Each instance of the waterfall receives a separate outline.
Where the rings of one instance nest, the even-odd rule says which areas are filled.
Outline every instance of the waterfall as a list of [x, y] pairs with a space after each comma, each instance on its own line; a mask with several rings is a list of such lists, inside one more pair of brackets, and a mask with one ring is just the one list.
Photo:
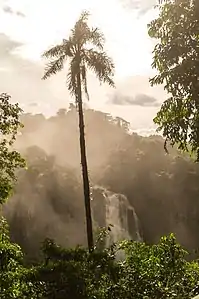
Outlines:
[[111, 225], [111, 231], [106, 241], [106, 245], [109, 245], [115, 242], [120, 241], [126, 239], [132, 239], [136, 241], [142, 241], [142, 237], [141, 237], [139, 220], [136, 213], [134, 208], [130, 205], [128, 200], [125, 195], [115, 193], [108, 190], [102, 187], [96, 186], [92, 188], [92, 205], [93, 219], [96, 224], [96, 226], [101, 227], [107, 227]]
[[133, 238], [134, 240], [142, 242], [143, 241], [143, 237], [141, 236], [140, 227], [140, 222], [136, 213], [134, 207], [129, 207], [129, 211], [131, 211], [133, 215], [133, 217], [135, 228], [135, 234], [136, 234], [135, 238]]

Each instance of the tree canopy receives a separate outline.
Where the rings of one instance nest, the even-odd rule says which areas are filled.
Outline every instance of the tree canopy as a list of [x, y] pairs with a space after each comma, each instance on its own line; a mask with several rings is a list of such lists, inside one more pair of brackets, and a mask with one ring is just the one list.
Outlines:
[[19, 153], [12, 147], [17, 135], [19, 129], [22, 125], [20, 121], [20, 115], [22, 111], [18, 104], [12, 104], [10, 101], [10, 96], [4, 93], [0, 95], [0, 182], [1, 180], [0, 187], [0, 205], [5, 202], [6, 198], [7, 200], [13, 188], [13, 184], [16, 178], [16, 170], [21, 167], [25, 166], [24, 160]]
[[199, 25], [198, 1], [188, 0], [169, 0], [165, 1], [161, 1], [158, 6], [159, 12], [159, 16], [148, 25], [149, 37], [158, 40], [153, 52], [153, 60], [152, 67], [156, 69], [157, 73], [150, 81], [152, 85], [163, 84], [165, 89], [168, 94], [168, 99], [162, 105], [160, 110], [154, 120], [158, 126], [158, 130], [162, 131], [164, 136], [172, 145], [177, 144], [180, 150], [196, 153], [198, 160], [199, 158], [199, 68], [199, 37], [198, 39]]

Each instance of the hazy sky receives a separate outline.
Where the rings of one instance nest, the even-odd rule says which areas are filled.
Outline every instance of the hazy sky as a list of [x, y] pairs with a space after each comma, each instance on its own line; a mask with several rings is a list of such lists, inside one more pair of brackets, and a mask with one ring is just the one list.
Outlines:
[[50, 114], [60, 107], [64, 107], [71, 100], [65, 86], [65, 79], [64, 72], [47, 81], [41, 81], [44, 63], [40, 58], [43, 51], [50, 46], [60, 42], [62, 38], [67, 37], [70, 29], [83, 9], [88, 9], [91, 13], [90, 23], [100, 27], [107, 39], [106, 49], [113, 59], [116, 66], [115, 80], [116, 84], [116, 90], [112, 90], [105, 86], [100, 87], [93, 75], [89, 75], [90, 106], [124, 117], [131, 122], [134, 128], [147, 129], [153, 127], [152, 120], [159, 105], [165, 98], [163, 87], [151, 88], [147, 79], [153, 74], [151, 68], [152, 51], [154, 43], [147, 35], [147, 23], [156, 16], [154, 7], [156, 0], [76, 0], [71, 1], [63, 0], [0, 0], [0, 92], [7, 92], [11, 94], [14, 101], [18, 101], [26, 110], [41, 111]]

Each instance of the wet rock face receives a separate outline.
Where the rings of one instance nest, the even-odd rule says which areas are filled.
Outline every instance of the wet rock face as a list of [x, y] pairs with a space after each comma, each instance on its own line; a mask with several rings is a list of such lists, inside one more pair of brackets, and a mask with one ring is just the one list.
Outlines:
[[111, 232], [107, 241], [108, 244], [125, 239], [132, 239], [138, 241], [142, 241], [140, 230], [140, 226], [138, 218], [134, 209], [129, 203], [127, 198], [121, 194], [117, 194], [107, 190], [102, 187], [96, 186], [92, 188], [92, 202], [93, 220], [95, 224], [95, 227], [106, 227], [110, 225], [114, 225], [111, 228]]

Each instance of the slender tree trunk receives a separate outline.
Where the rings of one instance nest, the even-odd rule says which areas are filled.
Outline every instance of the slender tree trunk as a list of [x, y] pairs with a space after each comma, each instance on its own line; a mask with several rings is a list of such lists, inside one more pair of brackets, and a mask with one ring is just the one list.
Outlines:
[[87, 238], [89, 251], [91, 252], [93, 248], [93, 235], [92, 222], [91, 207], [90, 194], [90, 190], [88, 172], [87, 162], [86, 153], [85, 134], [84, 129], [84, 117], [83, 112], [82, 97], [81, 82], [80, 73], [80, 69], [77, 75], [77, 89], [78, 97], [77, 102], [78, 106], [79, 122], [80, 144], [81, 161], [82, 169], [84, 196], [85, 208], [86, 218]]

